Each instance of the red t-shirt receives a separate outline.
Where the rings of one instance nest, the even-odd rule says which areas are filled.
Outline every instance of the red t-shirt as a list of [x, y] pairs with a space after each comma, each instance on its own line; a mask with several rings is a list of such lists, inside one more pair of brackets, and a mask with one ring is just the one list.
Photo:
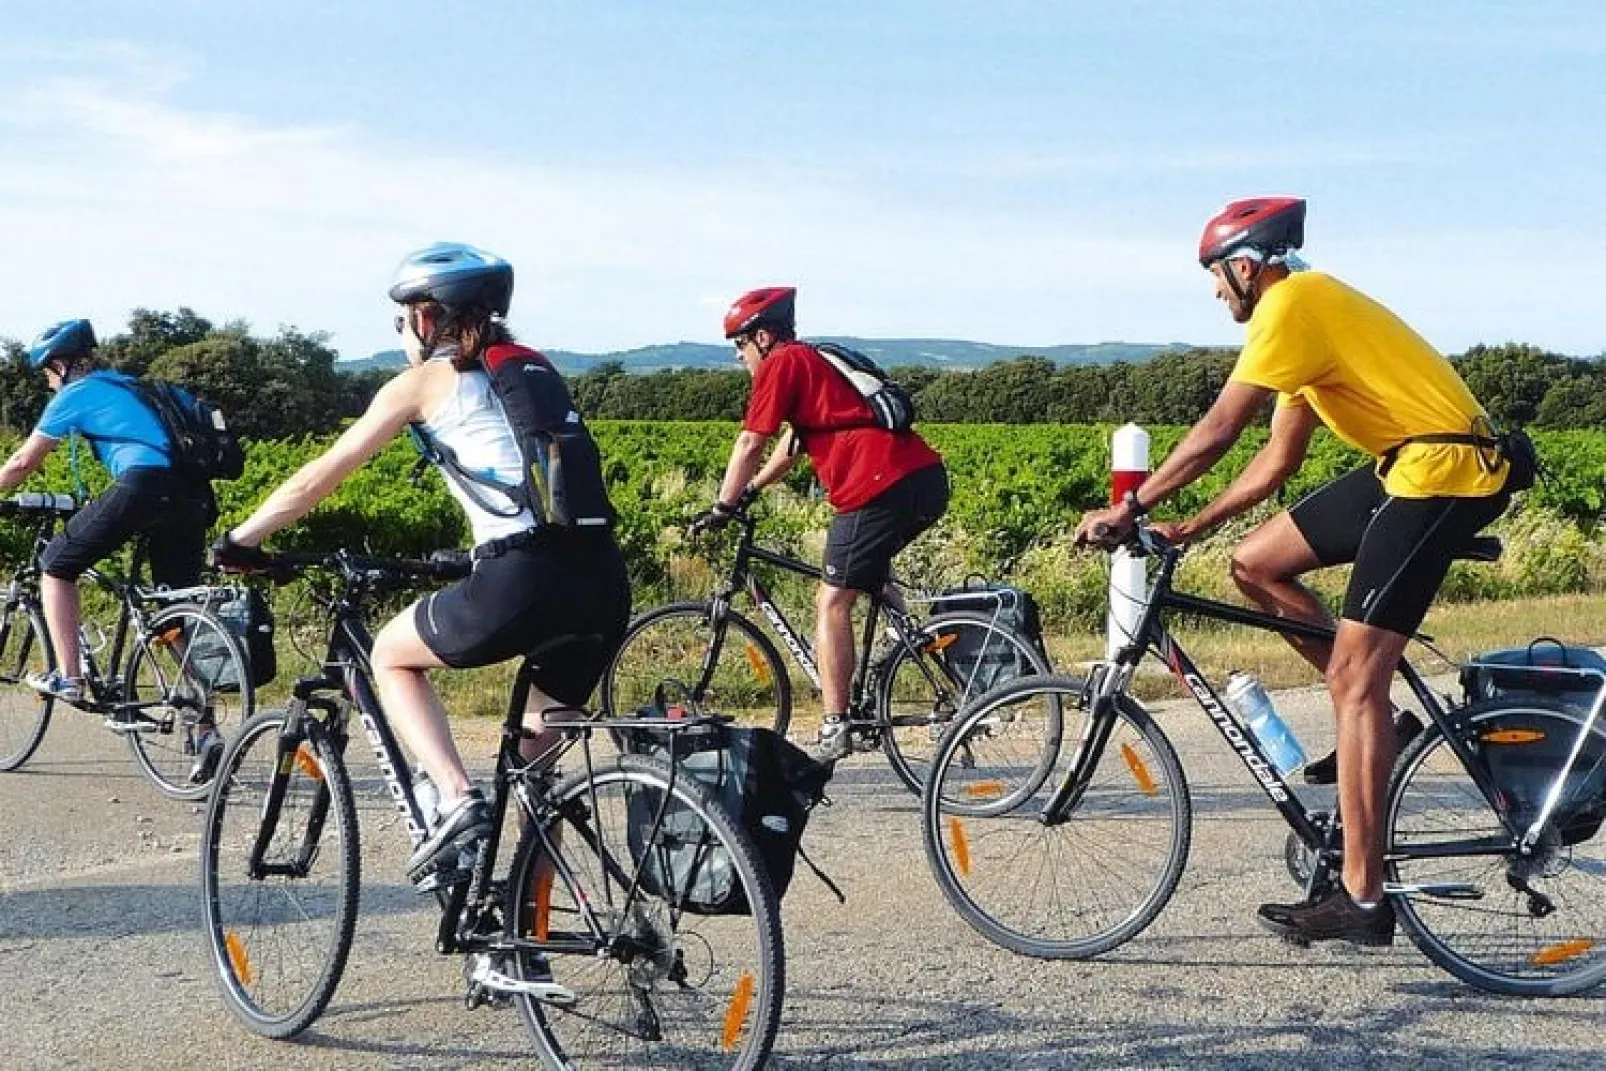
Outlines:
[[839, 513], [858, 509], [909, 474], [941, 462], [941, 458], [916, 432], [896, 433], [865, 424], [872, 420], [867, 403], [848, 381], [808, 344], [793, 342], [778, 345], [758, 368], [743, 424], [745, 430], [768, 436], [777, 435], [783, 422], [792, 425], [812, 461], [831, 504]]

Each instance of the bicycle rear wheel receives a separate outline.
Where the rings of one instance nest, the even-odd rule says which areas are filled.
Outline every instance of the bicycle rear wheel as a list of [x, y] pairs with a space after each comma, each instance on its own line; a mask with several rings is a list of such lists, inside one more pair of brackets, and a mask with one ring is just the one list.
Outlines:
[[[246, 723], [224, 755], [206, 816], [201, 847], [205, 932], [224, 1001], [232, 1015], [254, 1033], [282, 1039], [301, 1032], [322, 1013], [340, 980], [351, 945], [358, 906], [360, 872], [355, 800], [341, 757], [328, 737], [318, 732], [289, 750], [289, 762], [281, 762], [284, 712], [269, 711]], [[260, 857], [265, 873], [251, 874], [252, 849], [265, 832], [265, 822], [273, 823]], [[282, 786], [282, 800], [271, 803]]]
[[[777, 901], [749, 838], [683, 771], [671, 778], [667, 764], [625, 755], [617, 763], [571, 778], [553, 792], [555, 816], [541, 828], [527, 824], [510, 871], [506, 912], [508, 937], [523, 944], [512, 965], [516, 978], [553, 981], [574, 996], [570, 1004], [518, 996], [523, 1017], [544, 1059], [554, 1067], [751, 1069], [763, 1066], [778, 1032], [784, 986], [784, 949]], [[691, 844], [705, 844], [706, 859], [724, 858], [750, 907], [750, 914], [698, 915], [682, 909], [699, 878], [675, 864], [656, 867], [632, 889], [639, 859], [661, 860], [664, 852]], [[655, 843], [643, 843], [667, 794], [668, 812]], [[570, 953], [536, 953], [530, 942], [550, 947], [566, 943]]]
[[675, 681], [685, 686], [702, 709], [732, 716], [742, 725], [770, 728], [784, 735], [790, 721], [791, 683], [779, 652], [754, 623], [727, 607], [717, 622], [711, 619], [709, 603], [681, 601], [650, 610], [632, 623], [604, 676], [602, 690], [604, 711], [623, 717], [651, 704], [660, 682]]
[[[1050, 825], [1041, 820], [1047, 803], [1069, 776], [1077, 746], [1060, 746], [1049, 777], [1039, 777], [1040, 756], [1008, 747], [985, 747], [989, 723], [1015, 711], [1050, 704], [1067, 713], [1080, 712], [1080, 723], [1066, 729], [1085, 742], [1096, 727], [1081, 706], [1083, 682], [1067, 676], [1022, 678], [988, 694], [954, 723], [937, 750], [923, 802], [923, 835], [928, 861], [944, 896], [973, 928], [995, 943], [1025, 955], [1054, 959], [1084, 959], [1117, 947], [1144, 929], [1168, 902], [1183, 872], [1191, 840], [1191, 804], [1183, 771], [1168, 740], [1140, 705], [1126, 696], [1116, 699], [1109, 736], [1087, 783], [1064, 818]], [[1027, 794], [1017, 788], [1034, 778], [1039, 786]]]
[[246, 654], [230, 630], [214, 615], [195, 606], [177, 605], [156, 615], [133, 649], [125, 674], [123, 698], [148, 724], [147, 730], [125, 734], [137, 764], [163, 794], [180, 799], [199, 799], [209, 791], [217, 763], [229, 739], [254, 712], [254, 694]]
[[[1474, 987], [1521, 996], [1559, 996], [1580, 992], [1606, 982], [1606, 835], [1599, 820], [1606, 812], [1606, 799], [1580, 820], [1552, 822], [1528, 857], [1498, 847], [1513, 842], [1508, 826], [1484, 797], [1436, 725], [1430, 725], [1401, 755], [1391, 785], [1387, 814], [1388, 881], [1417, 889], [1392, 898], [1403, 929], [1428, 959]], [[1508, 700], [1477, 706], [1456, 716], [1486, 757], [1496, 750], [1511, 752], [1536, 775], [1528, 786], [1497, 784], [1520, 832], [1526, 829], [1537, 809], [1534, 805], [1559, 765], [1539, 752], [1548, 743], [1570, 746], [1581, 720], [1577, 713], [1542, 700], [1515, 702]], [[1596, 743], [1588, 761], [1568, 780], [1557, 814], [1577, 814], [1578, 792], [1600, 790], [1601, 744]], [[1531, 764], [1517, 752], [1520, 748], [1537, 752]]]
[[18, 605], [5, 613], [0, 625], [0, 772], [16, 770], [31, 757], [39, 745], [49, 724], [55, 700], [38, 692], [25, 682], [27, 675], [47, 672], [55, 666], [55, 659], [42, 616], [36, 607]]
[[[1022, 676], [1047, 675], [1050, 666], [1029, 640], [984, 614], [960, 611], [936, 615], [921, 623], [917, 649], [898, 644], [882, 668], [877, 696], [877, 720], [882, 726], [882, 744], [894, 772], [913, 793], [922, 792], [932, 759], [942, 735], [959, 712], [993, 688]], [[1060, 721], [1057, 701], [1040, 707], [1043, 718], [1017, 722], [995, 719], [989, 726], [990, 735], [1032, 733], [1035, 739], [1020, 742], [1047, 759], [1041, 771], [1045, 776], [1055, 757], [1045, 746], [1047, 736], [1059, 737]]]

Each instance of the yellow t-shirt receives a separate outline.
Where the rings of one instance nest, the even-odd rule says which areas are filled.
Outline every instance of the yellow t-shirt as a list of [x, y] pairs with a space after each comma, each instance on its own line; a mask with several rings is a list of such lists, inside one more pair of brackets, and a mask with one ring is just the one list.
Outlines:
[[[1260, 300], [1247, 326], [1247, 339], [1230, 379], [1280, 392], [1279, 405], [1308, 405], [1338, 437], [1377, 458], [1410, 437], [1436, 433], [1470, 433], [1474, 419], [1487, 415], [1448, 360], [1389, 310], [1333, 277], [1315, 272], [1297, 272], [1270, 287]], [[1497, 493], [1505, 483], [1505, 462], [1486, 468], [1492, 457], [1470, 444], [1407, 444], [1383, 479], [1386, 493], [1402, 498], [1481, 497]]]

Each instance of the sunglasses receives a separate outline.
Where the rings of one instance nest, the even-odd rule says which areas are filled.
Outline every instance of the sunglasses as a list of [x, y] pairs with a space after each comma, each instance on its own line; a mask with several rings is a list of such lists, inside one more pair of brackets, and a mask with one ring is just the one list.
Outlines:
[[397, 334], [403, 334], [407, 322], [406, 313], [395, 315], [393, 322], [394, 328]]
[[738, 354], [748, 346], [753, 340], [751, 335], [736, 335], [732, 340], [734, 346]]

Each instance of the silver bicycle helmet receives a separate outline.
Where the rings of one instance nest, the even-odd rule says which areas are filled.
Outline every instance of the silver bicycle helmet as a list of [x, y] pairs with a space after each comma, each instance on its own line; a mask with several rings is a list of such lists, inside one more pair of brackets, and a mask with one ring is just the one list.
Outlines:
[[437, 243], [408, 255], [394, 271], [389, 298], [400, 305], [430, 300], [455, 310], [481, 308], [501, 317], [507, 317], [513, 290], [513, 269], [510, 263], [489, 252], [462, 243]]

